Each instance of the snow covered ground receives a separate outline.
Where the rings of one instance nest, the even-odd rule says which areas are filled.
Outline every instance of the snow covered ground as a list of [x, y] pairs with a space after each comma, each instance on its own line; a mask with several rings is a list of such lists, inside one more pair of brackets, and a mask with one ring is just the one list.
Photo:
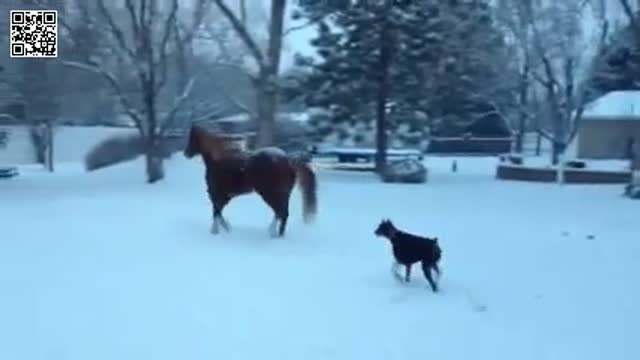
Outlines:
[[[154, 187], [143, 183], [142, 163], [136, 162], [86, 175], [78, 165], [61, 166], [55, 175], [23, 168], [20, 178], [0, 182], [0, 360], [213, 359], [334, 359], [439, 359], [543, 360], [640, 359], [640, 303], [640, 221], [640, 203], [623, 198], [621, 186], [565, 186], [495, 181], [495, 159], [459, 159], [457, 173], [450, 173], [451, 159], [429, 159], [430, 183], [423, 185], [382, 184], [369, 173], [319, 172], [320, 211], [315, 225], [303, 226], [298, 192], [292, 198], [292, 217], [286, 239], [271, 239], [266, 235], [271, 214], [256, 195], [235, 199], [225, 212], [234, 232], [216, 237], [209, 234], [210, 210], [204, 189], [202, 164], [176, 156], [168, 165], [168, 180]], [[391, 255], [387, 242], [372, 235], [380, 218], [389, 216], [402, 229], [438, 236], [444, 251], [442, 293], [431, 294], [416, 267], [411, 285], [398, 284], [389, 273]]]

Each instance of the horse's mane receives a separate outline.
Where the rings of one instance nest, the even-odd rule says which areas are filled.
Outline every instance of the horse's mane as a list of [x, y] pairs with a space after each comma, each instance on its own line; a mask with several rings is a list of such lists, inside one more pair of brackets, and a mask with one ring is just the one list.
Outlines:
[[227, 159], [233, 160], [246, 157], [250, 154], [245, 151], [235, 144], [235, 143], [224, 137], [210, 132], [200, 126], [194, 124], [192, 128], [194, 139], [198, 144], [197, 145], [205, 163]]

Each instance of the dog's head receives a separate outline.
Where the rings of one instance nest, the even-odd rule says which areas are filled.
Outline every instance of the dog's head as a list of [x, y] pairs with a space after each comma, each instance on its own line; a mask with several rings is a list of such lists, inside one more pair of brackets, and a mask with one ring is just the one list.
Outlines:
[[393, 233], [395, 230], [395, 228], [392, 222], [388, 219], [385, 219], [380, 222], [374, 233], [377, 236], [390, 237]]

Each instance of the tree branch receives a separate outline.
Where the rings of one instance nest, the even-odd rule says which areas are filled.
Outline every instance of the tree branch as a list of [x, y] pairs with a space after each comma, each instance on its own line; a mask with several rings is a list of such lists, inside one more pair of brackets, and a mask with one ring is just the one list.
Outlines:
[[131, 59], [135, 59], [135, 51], [129, 47], [124, 34], [120, 28], [116, 23], [112, 15], [106, 7], [104, 0], [98, 0], [97, 5], [99, 11], [101, 16], [105, 19], [109, 27], [111, 33], [115, 38], [120, 49], [126, 53]]
[[230, 23], [237, 34], [241, 39], [249, 50], [260, 68], [266, 65], [264, 56], [254, 38], [249, 33], [246, 27], [227, 5], [224, 0], [213, 0], [219, 9]]
[[620, 3], [629, 21], [636, 33], [640, 33], [640, 24], [636, 15], [636, 14], [633, 9], [628, 0], [619, 0]]
[[283, 32], [283, 36], [287, 36], [292, 33], [309, 27], [322, 21], [326, 16], [324, 13], [313, 18], [307, 20], [305, 23], [289, 27]]
[[169, 40], [173, 31], [173, 25], [177, 22], [178, 0], [171, 0], [171, 6], [169, 14], [164, 24], [162, 37], [159, 48], [160, 52], [158, 63], [160, 70], [160, 76], [155, 85], [156, 91], [161, 88], [166, 84], [168, 75], [168, 46]]
[[105, 69], [96, 66], [70, 61], [63, 61], [62, 65], [86, 71], [99, 75], [109, 82], [116, 94], [124, 110], [132, 119], [143, 135], [144, 133], [143, 125], [143, 120], [141, 115], [129, 101], [129, 100], [125, 95], [120, 83], [114, 75]]
[[[71, 35], [73, 34], [73, 28], [66, 20], [64, 16], [58, 16], [58, 22], [61, 26], [63, 28]], [[35, 0], [32, 4], [38, 8], [45, 10], [49, 10], [50, 6], [46, 3], [44, 3], [40, 0]], [[74, 40], [72, 36], [71, 42], [75, 42], [75, 38]]]
[[536, 130], [536, 132], [544, 138], [550, 141], [555, 142], [555, 137], [551, 134], [543, 129], [539, 127], [537, 127]]
[[172, 107], [169, 111], [165, 117], [162, 122], [162, 126], [160, 130], [160, 135], [164, 134], [164, 132], [168, 129], [169, 125], [173, 123], [175, 116], [180, 109], [183, 104], [189, 97], [196, 81], [198, 77], [197, 75], [191, 78], [187, 83], [183, 89], [181, 95], [176, 98]]

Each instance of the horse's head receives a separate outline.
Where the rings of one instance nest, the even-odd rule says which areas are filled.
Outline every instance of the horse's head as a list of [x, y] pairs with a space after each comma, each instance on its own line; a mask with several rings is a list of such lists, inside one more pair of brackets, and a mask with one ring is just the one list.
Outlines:
[[222, 137], [211, 134], [205, 130], [197, 126], [193, 125], [190, 131], [187, 145], [184, 151], [184, 157], [191, 158], [198, 154], [205, 156], [213, 160], [220, 160], [230, 148], [229, 141]]

